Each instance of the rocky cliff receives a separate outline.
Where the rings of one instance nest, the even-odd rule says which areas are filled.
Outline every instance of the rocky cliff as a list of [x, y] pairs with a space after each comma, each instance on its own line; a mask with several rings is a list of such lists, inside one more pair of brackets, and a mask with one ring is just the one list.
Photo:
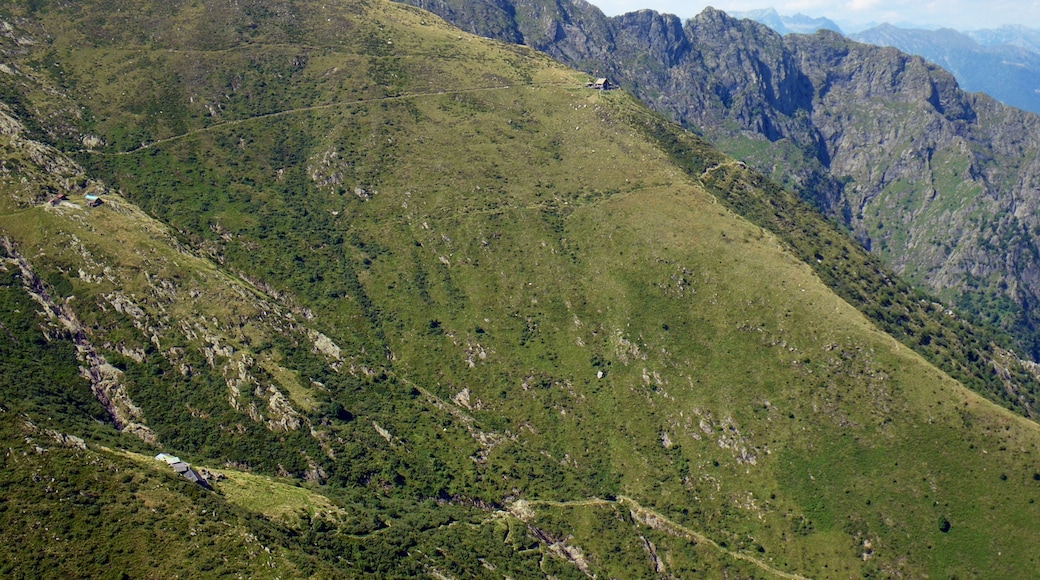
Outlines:
[[[935, 30], [905, 29], [885, 24], [851, 35], [852, 39], [869, 44], [894, 47], [908, 53], [918, 55], [941, 66], [955, 75], [962, 89], [972, 92], [983, 92], [1006, 104], [1036, 113], [1040, 111], [1040, 95], [1035, 91], [1040, 83], [1040, 53], [1026, 47], [1007, 44], [983, 45], [970, 34], [948, 29]], [[980, 31], [982, 39], [993, 38], [992, 34]], [[1007, 41], [1015, 41], [1011, 36]]]

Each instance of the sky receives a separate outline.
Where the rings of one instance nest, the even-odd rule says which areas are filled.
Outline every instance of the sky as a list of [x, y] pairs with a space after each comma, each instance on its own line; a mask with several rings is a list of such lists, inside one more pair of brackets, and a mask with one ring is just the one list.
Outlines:
[[772, 7], [783, 15], [803, 14], [814, 17], [824, 16], [833, 20], [844, 28], [854, 30], [868, 23], [888, 23], [902, 25], [910, 23], [929, 28], [946, 27], [964, 31], [995, 27], [1005, 24], [1020, 24], [1033, 28], [1040, 28], [1040, 0], [926, 0], [922, 1], [906, 0], [716, 0], [709, 2], [678, 0], [587, 0], [610, 16], [647, 8], [661, 12], [674, 14], [685, 20], [699, 13], [708, 5], [727, 12], [744, 11]]

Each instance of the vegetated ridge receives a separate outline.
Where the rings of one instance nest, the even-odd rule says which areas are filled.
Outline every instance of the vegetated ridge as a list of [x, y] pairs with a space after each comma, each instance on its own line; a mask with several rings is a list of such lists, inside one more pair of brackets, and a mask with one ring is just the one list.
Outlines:
[[655, 110], [708, 137], [714, 144], [794, 190], [853, 233], [857, 240], [913, 284], [941, 296], [946, 303], [994, 323], [1013, 334], [1020, 350], [1034, 360], [1040, 356], [1035, 305], [1040, 297], [1037, 256], [1040, 129], [1039, 117], [1001, 104], [984, 95], [964, 93], [950, 74], [918, 58], [894, 50], [860, 44], [829, 31], [783, 37], [758, 22], [734, 19], [712, 8], [683, 23], [676, 16], [645, 10], [608, 18], [591, 4], [524, 0], [496, 5], [500, 18], [469, 18], [471, 1], [412, 2], [434, 11], [471, 32], [506, 40], [521, 36], [522, 42], [580, 69], [614, 78]]
[[[12, 3], [0, 10], [4, 55], [0, 175], [2, 435], [3, 441], [0, 571], [7, 577], [244, 574], [275, 577], [776, 577], [974, 575], [1028, 577], [1037, 567], [1040, 428], [983, 399], [883, 332], [825, 285], [801, 255], [818, 246], [819, 264], [864, 263], [865, 254], [842, 256], [837, 230], [810, 229], [802, 246], [738, 216], [730, 207], [766, 208], [795, 228], [813, 214], [784, 191], [622, 93], [589, 90], [587, 77], [528, 49], [467, 35], [420, 10], [386, 2], [122, 2]], [[150, 458], [161, 450], [223, 476], [208, 493]], [[890, 302], [908, 306], [878, 269], [863, 268], [858, 289], [892, 288]], [[952, 316], [942, 311], [929, 336], [951, 338]], [[963, 366], [984, 352], [942, 350]]]

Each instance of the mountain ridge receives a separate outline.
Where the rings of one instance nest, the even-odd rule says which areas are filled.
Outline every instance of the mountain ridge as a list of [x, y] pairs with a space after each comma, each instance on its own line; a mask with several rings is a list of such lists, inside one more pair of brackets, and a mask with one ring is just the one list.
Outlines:
[[993, 29], [985, 29], [967, 32], [971, 37], [984, 46], [1007, 45], [1018, 46], [1036, 52], [1040, 52], [1040, 31], [1023, 25], [1006, 25]]
[[[897, 51], [858, 44], [829, 31], [782, 37], [763, 25], [730, 17], [712, 8], [682, 24], [677, 17], [645, 11], [608, 19], [597, 13], [579, 18], [561, 8], [552, 16], [578, 32], [549, 41], [531, 31], [524, 42], [580, 69], [612, 75], [651, 107], [708, 137], [723, 149], [796, 190], [830, 217], [839, 221], [898, 272], [955, 305], [997, 323], [1018, 337], [1018, 348], [1036, 358], [1036, 323], [1031, 305], [1036, 301], [1034, 237], [1014, 233], [1033, 229], [1027, 206], [1035, 202], [1037, 117], [1000, 105], [984, 96], [964, 94], [947, 72]], [[918, 228], [894, 208], [927, 208], [940, 192], [951, 201], [938, 204], [953, 227]], [[514, 2], [513, 12], [536, 11], [537, 1]], [[604, 39], [605, 44], [589, 47], [588, 38]], [[1005, 264], [1009, 253], [1016, 263]]]
[[975, 40], [977, 35], [944, 29], [934, 31], [901, 29], [886, 24], [850, 35], [853, 40], [881, 46], [892, 46], [909, 53], [921, 56], [953, 73], [964, 90], [972, 92], [983, 92], [1008, 105], [1035, 113], [1040, 112], [1040, 103], [1035, 90], [1040, 83], [1040, 55], [1035, 50], [1011, 45], [983, 45]]
[[[820, 282], [818, 265], [862, 264], [862, 283], [888, 288], [886, 312], [911, 319], [922, 303], [789, 193], [618, 91], [588, 90], [586, 77], [530, 50], [466, 35], [419, 10], [383, 2], [138, 4], [124, 17], [108, 19], [121, 4], [100, 1], [3, 14], [25, 43], [5, 46], [16, 74], [1, 77], [11, 106], [0, 141], [0, 227], [7, 238], [0, 290], [4, 356], [2, 434], [5, 445], [2, 569], [6, 575], [254, 573], [259, 576], [374, 577], [800, 576], [993, 572], [1023, 578], [1035, 569], [1037, 427], [969, 390], [901, 344]], [[89, 390], [104, 377], [82, 376], [74, 334], [29, 293], [75, 313], [83, 336], [118, 376], [154, 443], [119, 431]], [[197, 466], [227, 473], [209, 495], [151, 459], [159, 445]], [[798, 246], [729, 209], [744, 204], [806, 235]], [[933, 345], [949, 339], [946, 355], [966, 365], [979, 344], [957, 352], [945, 313], [924, 331]], [[52, 363], [18, 376], [22, 363], [54, 349]], [[68, 445], [47, 430], [84, 437], [86, 449]], [[101, 27], [88, 44], [75, 34], [86, 22]], [[193, 30], [210, 40], [205, 50], [177, 51], [193, 43]], [[208, 36], [210, 27], [240, 36], [227, 42]]]

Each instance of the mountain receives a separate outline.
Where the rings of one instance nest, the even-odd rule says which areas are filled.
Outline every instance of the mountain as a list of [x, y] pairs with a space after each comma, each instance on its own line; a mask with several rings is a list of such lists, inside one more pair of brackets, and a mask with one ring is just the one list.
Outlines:
[[[860, 44], [828, 31], [783, 37], [763, 25], [709, 9], [683, 24], [677, 17], [642, 11], [609, 18], [584, 2], [546, 5], [536, 0], [520, 0], [508, 8], [526, 43], [580, 69], [613, 76], [652, 108], [706, 136], [723, 149], [799, 192], [905, 277], [968, 313], [991, 320], [1016, 336], [1018, 347], [1035, 360], [1040, 357], [1040, 319], [1033, 305], [1040, 303], [1036, 237], [1038, 186], [1038, 118], [980, 95], [962, 92], [954, 78], [934, 65], [896, 50]], [[457, 0], [452, 11], [464, 14], [469, 1]], [[477, 27], [475, 33], [492, 35], [493, 31]]]
[[992, 46], [1007, 45], [1016, 46], [1034, 52], [1040, 52], [1040, 30], [1020, 25], [1007, 25], [992, 29], [986, 29], [967, 31], [966, 34], [983, 46]]
[[882, 25], [849, 36], [857, 41], [883, 46], [892, 46], [908, 53], [920, 56], [943, 67], [954, 75], [964, 90], [974, 92], [983, 92], [1006, 104], [1036, 113], [1040, 112], [1040, 52], [1011, 44], [983, 45], [975, 40], [975, 34], [963, 33], [948, 29], [941, 29], [936, 31], [904, 29], [888, 25]]
[[[1000, 28], [963, 32], [950, 29], [928, 29], [907, 25], [896, 26], [886, 23], [867, 27], [846, 36], [859, 42], [897, 48], [904, 52], [922, 57], [951, 72], [965, 91], [986, 93], [1005, 104], [1040, 114], [1040, 32], [1023, 26], [1005, 26]], [[782, 35], [794, 33], [809, 34], [822, 30], [831, 30], [840, 34], [844, 34], [839, 26], [826, 18], [813, 18], [800, 14], [785, 17], [770, 8], [743, 12], [729, 12], [732, 17], [753, 20], [767, 26]]]
[[[1020, 366], [985, 333], [913, 291], [795, 196], [619, 91], [591, 90], [588, 77], [532, 50], [466, 34], [423, 10], [385, 1], [85, 2], [11, 2], [0, 7], [0, 278], [0, 437], [6, 450], [0, 469], [0, 569], [5, 577], [512, 577], [686, 577], [969, 576], [1030, 577], [1037, 567], [1040, 427], [1017, 413], [1033, 407]], [[932, 358], [947, 360], [960, 382], [878, 327], [886, 316]], [[213, 492], [191, 482], [154, 457], [173, 454], [211, 478]], [[823, 281], [874, 309], [869, 319]]]
[[728, 13], [735, 18], [750, 19], [765, 25], [782, 35], [794, 33], [809, 34], [822, 30], [831, 30], [842, 35], [842, 31], [838, 24], [824, 17], [813, 18], [800, 13], [793, 15], [781, 15], [773, 8], [768, 8], [749, 11], [732, 11]]

